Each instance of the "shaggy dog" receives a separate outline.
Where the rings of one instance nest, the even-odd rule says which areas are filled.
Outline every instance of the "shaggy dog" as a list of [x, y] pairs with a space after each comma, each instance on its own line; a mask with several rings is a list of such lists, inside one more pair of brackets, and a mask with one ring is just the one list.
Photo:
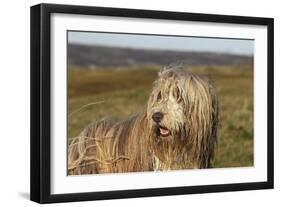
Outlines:
[[213, 87], [208, 79], [203, 77], [191, 74], [187, 72], [173, 69], [167, 69], [160, 72], [157, 80], [156, 80], [147, 104], [144, 111], [126, 120], [115, 123], [109, 120], [101, 120], [86, 127], [77, 138], [73, 139], [68, 149], [68, 174], [72, 175], [81, 174], [130, 172], [174, 170], [197, 168], [210, 168], [214, 157], [214, 153], [217, 140], [218, 118], [218, 101]]

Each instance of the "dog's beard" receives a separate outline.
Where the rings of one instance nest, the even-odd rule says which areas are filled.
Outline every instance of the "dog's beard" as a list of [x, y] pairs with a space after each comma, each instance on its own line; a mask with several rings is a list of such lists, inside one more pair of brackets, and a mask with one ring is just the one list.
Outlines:
[[177, 129], [170, 128], [165, 125], [161, 124], [162, 123], [156, 124], [158, 123], [152, 123], [152, 129], [153, 136], [157, 141], [158, 142], [167, 142], [172, 143], [180, 141], [184, 141], [187, 137], [187, 131], [183, 124], [178, 124], [176, 128]]

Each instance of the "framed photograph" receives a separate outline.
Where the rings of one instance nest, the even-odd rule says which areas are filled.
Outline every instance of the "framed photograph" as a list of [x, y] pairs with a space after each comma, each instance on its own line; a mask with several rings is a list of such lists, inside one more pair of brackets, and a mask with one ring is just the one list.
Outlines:
[[94, 200], [232, 191], [263, 189], [273, 189], [273, 23], [273, 19], [269, 18], [187, 13], [159, 11], [46, 4], [31, 6], [31, 187], [31, 200], [42, 203]]

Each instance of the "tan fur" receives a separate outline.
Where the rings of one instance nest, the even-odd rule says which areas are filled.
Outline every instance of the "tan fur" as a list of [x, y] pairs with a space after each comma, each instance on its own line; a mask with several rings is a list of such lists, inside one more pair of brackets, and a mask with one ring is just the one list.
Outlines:
[[[78, 174], [107, 173], [128, 172], [153, 171], [172, 170], [196, 168], [211, 168], [217, 139], [218, 117], [218, 101], [212, 84], [205, 78], [201, 77], [182, 71], [171, 69], [160, 71], [158, 79], [154, 82], [154, 86], [147, 104], [145, 111], [134, 116], [122, 122], [113, 123], [109, 120], [104, 120], [91, 124], [84, 129], [79, 136], [72, 141], [68, 149], [68, 174]], [[164, 137], [159, 134], [159, 125], [152, 119], [152, 115], [158, 111], [164, 114], [163, 118], [160, 123], [163, 127], [169, 129], [169, 135]]]

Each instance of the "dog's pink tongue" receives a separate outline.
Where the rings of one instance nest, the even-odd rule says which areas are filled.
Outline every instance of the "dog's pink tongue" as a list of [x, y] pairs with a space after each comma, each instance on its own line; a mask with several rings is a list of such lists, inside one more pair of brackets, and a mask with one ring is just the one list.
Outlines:
[[169, 130], [162, 128], [160, 128], [160, 133], [163, 135], [168, 135], [169, 134]]

